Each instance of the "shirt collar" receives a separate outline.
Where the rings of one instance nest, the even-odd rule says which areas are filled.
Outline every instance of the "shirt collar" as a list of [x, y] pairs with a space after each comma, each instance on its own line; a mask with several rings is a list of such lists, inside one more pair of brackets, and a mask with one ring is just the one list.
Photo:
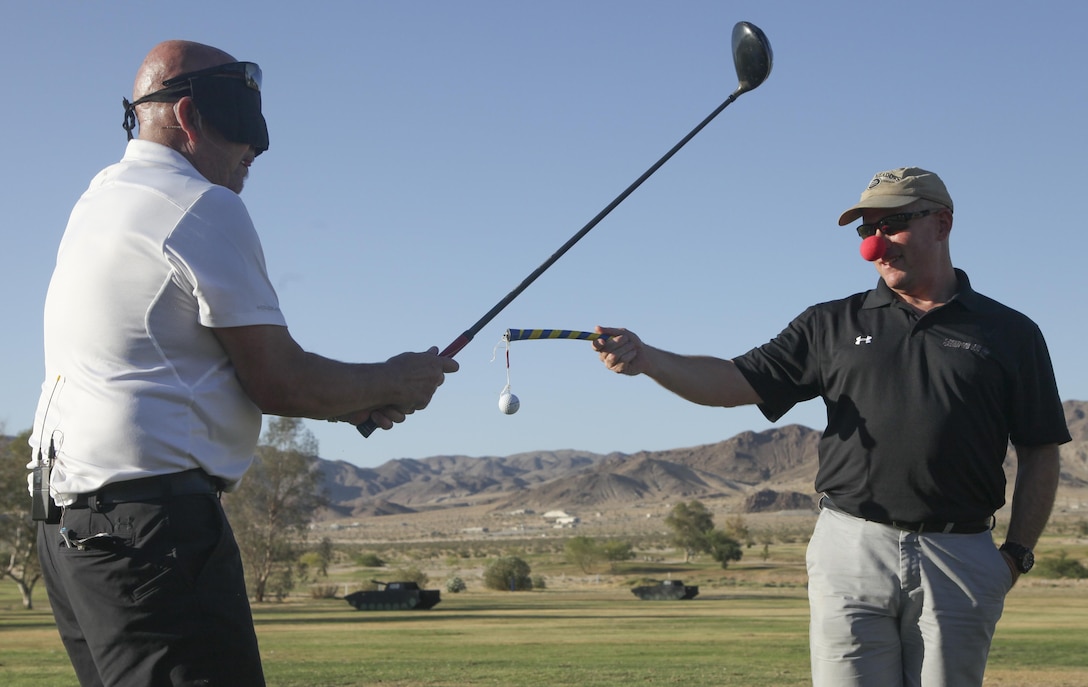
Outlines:
[[135, 138], [127, 143], [123, 161], [129, 162], [133, 161], [168, 166], [176, 169], [181, 172], [203, 178], [189, 160], [177, 150], [155, 142]]
[[[957, 290], [949, 302], [956, 302], [970, 310], [977, 310], [982, 306], [983, 302], [981, 298], [972, 287], [968, 276], [963, 270], [953, 268], [957, 278]], [[867, 292], [863, 305], [865, 309], [890, 306], [899, 300], [881, 277], [875, 289]]]

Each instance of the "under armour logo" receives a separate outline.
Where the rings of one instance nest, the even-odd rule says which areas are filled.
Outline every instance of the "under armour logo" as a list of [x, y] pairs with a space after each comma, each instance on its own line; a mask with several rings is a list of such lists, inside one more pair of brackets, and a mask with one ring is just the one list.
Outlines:
[[860, 346], [862, 343], [869, 344], [872, 342], [873, 337], [870, 335], [866, 336], [860, 336], [856, 337], [855, 342], [855, 346]]

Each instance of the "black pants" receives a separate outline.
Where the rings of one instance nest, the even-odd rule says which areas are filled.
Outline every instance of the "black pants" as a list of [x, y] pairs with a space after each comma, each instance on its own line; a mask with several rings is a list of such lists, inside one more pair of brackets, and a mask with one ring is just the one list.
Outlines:
[[237, 545], [216, 494], [196, 494], [149, 501], [64, 509], [60, 525], [40, 525], [38, 547], [45, 583], [62, 641], [83, 687], [155, 687], [162, 686], [259, 687], [265, 684]]

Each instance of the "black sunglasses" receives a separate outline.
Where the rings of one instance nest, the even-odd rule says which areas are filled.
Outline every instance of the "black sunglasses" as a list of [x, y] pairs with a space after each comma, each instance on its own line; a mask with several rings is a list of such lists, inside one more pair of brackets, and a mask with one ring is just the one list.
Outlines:
[[887, 216], [874, 223], [862, 224], [857, 227], [857, 234], [864, 239], [875, 235], [876, 231], [880, 230], [886, 236], [893, 235], [908, 228], [909, 223], [915, 219], [921, 218], [941, 210], [939, 209], [928, 209], [909, 213], [900, 213]]
[[262, 84], [262, 73], [260, 67], [254, 62], [233, 62], [182, 74], [174, 77], [163, 82], [163, 90], [173, 88], [183, 84], [193, 79], [211, 76], [224, 76], [242, 79], [248, 87], [259, 92]]

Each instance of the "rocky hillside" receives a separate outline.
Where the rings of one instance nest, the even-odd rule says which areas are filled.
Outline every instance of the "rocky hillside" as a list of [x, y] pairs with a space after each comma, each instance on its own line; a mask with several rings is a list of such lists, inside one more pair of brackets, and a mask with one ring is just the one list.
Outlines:
[[[799, 425], [789, 425], [761, 432], [746, 432], [719, 443], [654, 452], [595, 454], [571, 450], [531, 452], [504, 457], [439, 456], [423, 459], [398, 459], [374, 468], [362, 468], [349, 463], [318, 460], [332, 505], [321, 518], [363, 517], [484, 504], [497, 510], [577, 508], [583, 510], [591, 507], [737, 496], [747, 511], [805, 508], [812, 502], [819, 432]], [[1072, 441], [1062, 446], [1062, 488], [1088, 488], [1088, 401], [1068, 401], [1063, 403]], [[1011, 451], [1005, 467], [1011, 478], [1016, 464]], [[0, 436], [0, 449], [12, 438]]]
[[1062, 447], [1062, 484], [1081, 487], [1088, 487], [1088, 402], [1078, 401], [1068, 401], [1063, 404], [1066, 411], [1066, 418], [1072, 441]]
[[[497, 510], [574, 508], [735, 495], [747, 500], [745, 507], [758, 510], [807, 507], [812, 503], [812, 486], [816, 472], [819, 431], [798, 425], [790, 425], [761, 432], [746, 432], [719, 443], [664, 451], [604, 455], [567, 450], [534, 452], [501, 457], [442, 456], [391, 461], [375, 468], [361, 468], [345, 462], [321, 461], [332, 506], [326, 517], [358, 517], [419, 511], [487, 503]], [[1062, 485], [1068, 487], [1088, 487], [1088, 401], [1067, 401], [1064, 405], [1073, 442], [1062, 446]], [[1005, 466], [1012, 476], [1016, 464], [1011, 451]]]
[[604, 455], [572, 451], [536, 452], [503, 457], [444, 456], [390, 461], [376, 468], [361, 468], [345, 462], [321, 462], [334, 513], [339, 517], [383, 514], [491, 502], [498, 508], [556, 508], [646, 500], [654, 501], [704, 497], [725, 492], [741, 493], [758, 484], [795, 482], [811, 484], [815, 474], [818, 432], [796, 424], [759, 433], [746, 432], [721, 443], [667, 451]]

